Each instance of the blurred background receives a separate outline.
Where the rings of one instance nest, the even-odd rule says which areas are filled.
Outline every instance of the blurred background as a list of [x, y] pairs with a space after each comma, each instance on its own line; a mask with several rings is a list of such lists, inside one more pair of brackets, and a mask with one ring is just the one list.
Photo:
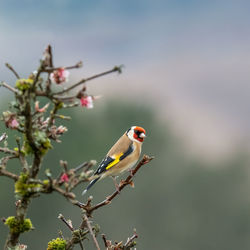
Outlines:
[[[148, 136], [143, 147], [143, 152], [156, 157], [150, 164], [145, 166], [135, 178], [135, 189], [126, 188], [111, 205], [97, 211], [94, 220], [110, 239], [126, 241], [135, 227], [139, 236], [137, 249], [206, 250], [250, 250], [250, 179], [249, 163], [250, 119], [249, 113], [250, 103], [250, 31], [250, 2], [245, 0], [235, 1], [174, 1], [160, 0], [94, 1], [46, 0], [42, 1], [26, 0], [0, 1], [0, 80], [4, 80], [13, 86], [16, 80], [3, 63], [9, 62], [22, 77], [26, 77], [37, 68], [44, 48], [50, 43], [53, 47], [55, 65], [59, 66], [72, 65], [82, 59], [84, 67], [79, 70], [72, 70], [69, 83], [73, 83], [82, 78], [110, 69], [116, 65], [125, 64], [124, 71], [121, 75], [113, 74], [88, 83], [88, 94], [102, 95], [92, 110], [78, 108], [67, 111], [74, 119], [66, 124], [70, 130], [62, 137], [63, 143], [54, 146], [44, 161], [44, 170], [49, 167], [55, 176], [60, 170], [59, 159], [67, 160], [72, 168], [86, 160], [95, 159], [99, 162], [121, 134], [133, 124], [145, 127]], [[29, 249], [45, 249], [49, 240], [57, 237], [57, 232], [61, 230], [70, 236], [66, 228], [57, 218], [59, 213], [72, 220], [77, 227], [81, 220], [79, 210], [54, 193], [34, 199], [28, 214], [37, 229], [22, 236], [21, 242], [28, 244]], [[6, 217], [14, 214], [14, 189], [12, 181], [1, 177], [0, 186], [0, 217]], [[112, 179], [105, 179], [90, 190], [96, 203], [114, 190]], [[0, 111], [5, 110], [12, 98], [6, 89], [0, 88]], [[0, 248], [4, 243], [8, 229], [0, 223]], [[8, 168], [16, 172], [20, 171], [18, 163], [13, 161]], [[94, 249], [91, 240], [86, 249]], [[77, 189], [77, 196], [81, 193], [84, 186]], [[1, 133], [6, 129], [1, 125]], [[43, 170], [40, 178], [45, 178]]]

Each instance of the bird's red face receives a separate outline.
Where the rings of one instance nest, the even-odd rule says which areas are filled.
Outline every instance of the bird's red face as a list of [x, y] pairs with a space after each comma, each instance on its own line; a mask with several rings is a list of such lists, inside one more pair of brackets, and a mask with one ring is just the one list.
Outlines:
[[144, 129], [141, 127], [135, 126], [137, 127], [133, 127], [133, 138], [139, 141], [139, 142], [143, 142], [145, 137], [146, 137], [146, 133], [145, 129]]

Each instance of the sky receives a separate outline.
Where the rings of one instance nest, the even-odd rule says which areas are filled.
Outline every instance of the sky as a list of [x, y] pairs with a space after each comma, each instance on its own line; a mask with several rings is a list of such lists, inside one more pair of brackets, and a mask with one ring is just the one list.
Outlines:
[[[249, 113], [250, 103], [250, 14], [250, 1], [206, 1], [128, 0], [124, 1], [116, 0], [91, 1], [77, 0], [46, 0], [42, 1], [26, 0], [1, 0], [0, 5], [0, 79], [13, 84], [14, 78], [4, 66], [5, 61], [11, 63], [18, 72], [22, 72], [24, 77], [37, 68], [41, 53], [48, 43], [53, 46], [55, 62], [59, 66], [71, 65], [83, 59], [84, 67], [80, 70], [72, 72], [72, 81], [109, 69], [116, 65], [125, 64], [123, 75], [118, 76], [114, 75], [97, 80], [89, 85], [89, 91], [95, 94], [102, 94], [106, 96], [102, 101], [111, 97], [134, 100], [147, 106], [154, 105], [161, 120], [170, 122], [177, 135], [185, 139], [190, 151], [198, 151], [204, 154], [214, 153], [222, 154], [238, 148], [240, 144], [249, 145], [250, 119]], [[0, 89], [0, 94], [5, 94], [6, 90]]]

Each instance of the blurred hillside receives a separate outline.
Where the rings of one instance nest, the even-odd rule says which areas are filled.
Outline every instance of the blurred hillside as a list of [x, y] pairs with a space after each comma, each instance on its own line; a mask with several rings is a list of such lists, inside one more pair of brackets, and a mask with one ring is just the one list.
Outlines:
[[[98, 223], [101, 227], [101, 232], [105, 232], [108, 238], [118, 240], [126, 240], [125, 236], [130, 236], [134, 227], [139, 235], [137, 249], [149, 250], [154, 249], [189, 250], [245, 250], [250, 249], [250, 196], [249, 159], [244, 152], [238, 152], [217, 164], [212, 166], [202, 160], [187, 154], [182, 146], [182, 141], [171, 134], [168, 124], [160, 124], [154, 114], [154, 110], [139, 104], [114, 102], [102, 106], [100, 100], [92, 111], [79, 108], [66, 112], [72, 116], [72, 121], [63, 123], [68, 126], [69, 130], [62, 138], [63, 143], [54, 145], [54, 149], [49, 152], [44, 162], [43, 169], [50, 168], [54, 176], [60, 172], [59, 159], [67, 160], [70, 167], [74, 167], [86, 160], [95, 159], [99, 162], [113, 143], [120, 137], [122, 133], [132, 125], [141, 125], [147, 130], [147, 136], [142, 151], [157, 158], [142, 169], [135, 178], [135, 189], [127, 188], [111, 204], [96, 212], [94, 223]], [[28, 249], [44, 250], [48, 241], [53, 238], [57, 237], [58, 230], [62, 230], [66, 236], [69, 232], [57, 217], [60, 212], [67, 218], [71, 218], [74, 225], [78, 225], [80, 221], [80, 212], [78, 208], [74, 207], [56, 194], [51, 195], [43, 195], [32, 202], [28, 215], [31, 219], [36, 230], [23, 235], [22, 242], [28, 244]], [[14, 213], [13, 182], [1, 176], [0, 187], [0, 217], [6, 217]], [[100, 201], [114, 190], [112, 179], [107, 178], [93, 187], [88, 194], [94, 195], [94, 202]], [[8, 229], [0, 223], [0, 247], [3, 246]], [[19, 165], [13, 161], [8, 167], [13, 171], [19, 172]], [[84, 186], [78, 188], [77, 192], [79, 199]], [[91, 240], [87, 249], [93, 249]], [[103, 247], [100, 235], [98, 239]], [[3, 112], [5, 104], [0, 108]], [[1, 126], [1, 134], [5, 129]]]

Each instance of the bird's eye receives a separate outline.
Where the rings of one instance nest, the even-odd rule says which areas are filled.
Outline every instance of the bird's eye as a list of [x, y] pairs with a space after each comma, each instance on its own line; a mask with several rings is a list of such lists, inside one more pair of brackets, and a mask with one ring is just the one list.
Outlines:
[[137, 130], [134, 131], [137, 136], [139, 136], [141, 132]]

